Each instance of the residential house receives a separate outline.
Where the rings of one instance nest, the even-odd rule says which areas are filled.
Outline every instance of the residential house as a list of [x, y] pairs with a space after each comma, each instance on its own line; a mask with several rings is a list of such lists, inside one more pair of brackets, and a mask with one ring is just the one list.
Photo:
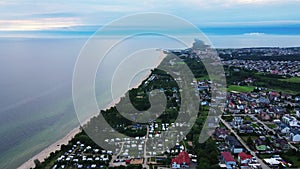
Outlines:
[[277, 138], [274, 142], [274, 145], [275, 147], [285, 151], [289, 149], [290, 147], [290, 146], [286, 140], [284, 139]]
[[232, 156], [230, 152], [222, 152], [221, 154], [222, 162], [225, 164], [227, 169], [234, 169], [236, 166], [237, 165], [235, 160], [233, 156]]
[[300, 136], [299, 132], [297, 133], [295, 133], [291, 132], [290, 135], [290, 141], [295, 142], [300, 142]]
[[190, 158], [187, 152], [183, 151], [181, 152], [180, 152], [178, 156], [174, 158], [172, 158], [172, 168], [188, 167], [190, 163]]
[[244, 122], [243, 118], [238, 116], [239, 117], [234, 117], [232, 123], [235, 128], [239, 128], [242, 124], [243, 126], [243, 120]]
[[289, 115], [286, 115], [282, 117], [282, 122], [286, 124], [290, 127], [300, 127], [299, 121], [294, 117], [293, 117]]
[[248, 164], [251, 162], [252, 158], [252, 156], [248, 154], [244, 153], [246, 152], [242, 152], [238, 154], [238, 161], [241, 167], [241, 169], [248, 168], [249, 168]]
[[272, 91], [269, 93], [269, 99], [272, 101], [279, 101], [279, 98], [280, 94], [278, 92]]
[[288, 127], [284, 124], [282, 125], [281, 126], [281, 132], [282, 134], [286, 134], [290, 133], [290, 128]]
[[239, 132], [240, 133], [253, 133], [254, 131], [253, 127], [252, 127], [248, 125], [242, 125], [241, 127], [240, 125]]
[[295, 108], [294, 110], [296, 113], [297, 118], [300, 118], [300, 109], [299, 108]]
[[270, 121], [271, 120], [271, 116], [269, 114], [265, 112], [261, 112], [259, 115], [259, 118], [263, 121]]
[[273, 106], [274, 115], [273, 113], [273, 118], [277, 118], [278, 119], [282, 118], [285, 114], [286, 113], [286, 109], [282, 107], [278, 106], [274, 107]]
[[270, 100], [268, 98], [264, 97], [259, 97], [256, 101], [256, 103], [261, 104], [265, 104], [263, 105], [267, 104], [270, 104]]
[[230, 131], [225, 128], [218, 128], [220, 127], [216, 128], [213, 134], [214, 138], [218, 140], [225, 140], [225, 138], [229, 135]]
[[237, 154], [243, 151], [243, 147], [239, 141], [233, 136], [227, 136], [225, 140], [225, 141], [232, 153]]

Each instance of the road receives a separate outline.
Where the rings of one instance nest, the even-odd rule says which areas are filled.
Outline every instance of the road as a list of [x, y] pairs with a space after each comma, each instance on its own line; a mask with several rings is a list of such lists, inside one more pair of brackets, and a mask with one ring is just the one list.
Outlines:
[[[258, 123], [262, 124], [263, 125], [266, 130], [267, 128], [267, 130], [277, 134], [277, 137], [281, 139], [285, 139], [282, 137], [278, 134], [277, 133], [274, 129], [272, 129], [269, 127], [263, 122], [259, 119], [257, 118], [253, 115], [252, 115]], [[252, 116], [248, 114], [232, 114], [230, 115], [224, 115], [227, 116]], [[291, 148], [297, 151], [298, 151], [298, 148], [293, 145], [289, 142], [288, 143], [290, 147]]]
[[[270, 128], [264, 123], [255, 117], [257, 121], [258, 122], [264, 126], [264, 128], [274, 133], [276, 133], [278, 138], [283, 139], [283, 137], [282, 137], [278, 134], [277, 133], [277, 132]], [[298, 151], [298, 148], [294, 146], [289, 142], [288, 143], [290, 147], [291, 148], [297, 151]]]
[[263, 159], [258, 158], [255, 153], [256, 152], [252, 151], [244, 141], [244, 140], [241, 139], [238, 135], [225, 120], [222, 119], [220, 115], [219, 117], [220, 121], [229, 129], [231, 133], [233, 133], [240, 143], [249, 151], [252, 156], [256, 158], [259, 163], [260, 163], [262, 168], [265, 169], [272, 169], [261, 160]]
[[146, 152], [147, 154], [147, 143], [149, 135], [149, 127], [147, 124], [147, 131], [144, 142], [144, 159], [143, 168], [149, 169], [149, 166], [147, 164], [148, 158]]
[[120, 154], [121, 156], [121, 154], [123, 151], [124, 143], [126, 142], [119, 142], [121, 143], [121, 147], [119, 153], [115, 155], [113, 155], [111, 160], [109, 164], [109, 166], [115, 166], [114, 162], [117, 158]]

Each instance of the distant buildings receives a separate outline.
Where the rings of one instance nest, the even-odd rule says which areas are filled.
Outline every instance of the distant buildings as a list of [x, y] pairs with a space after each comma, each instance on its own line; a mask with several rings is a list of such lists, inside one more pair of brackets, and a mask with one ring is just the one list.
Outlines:
[[300, 61], [279, 61], [259, 60], [242, 60], [232, 59], [234, 60], [229, 60], [223, 61], [223, 65], [238, 67], [234, 69], [234, 71], [240, 70], [238, 69], [237, 68], [242, 68], [244, 69], [258, 71], [258, 72], [272, 74], [284, 76], [300, 77], [300, 70], [299, 72], [300, 65]]

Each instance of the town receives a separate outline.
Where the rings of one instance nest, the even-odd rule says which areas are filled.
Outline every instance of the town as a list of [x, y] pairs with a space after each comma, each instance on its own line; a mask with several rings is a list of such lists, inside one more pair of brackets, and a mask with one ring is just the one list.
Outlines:
[[[214, 117], [218, 121], [218, 125], [211, 134], [211, 138], [204, 144], [198, 143], [199, 132], [203, 126], [211, 104], [211, 91], [214, 84], [207, 76], [198, 76], [189, 84], [201, 99], [199, 116], [190, 132], [185, 136], [183, 132], [174, 132], [166, 137], [163, 132], [174, 129], [181, 131], [191, 126], [183, 122], [176, 122], [176, 116], [181, 112], [177, 112], [180, 98], [178, 86], [168, 86], [167, 74], [154, 71], [148, 79], [142, 83], [139, 88], [133, 90], [136, 95], [132, 97], [138, 101], [137, 106], [144, 106], [147, 93], [157, 84], [165, 84], [159, 87], [160, 92], [167, 93], [167, 111], [156, 120], [144, 124], [140, 123], [121, 122], [116, 118], [111, 119], [111, 124], [116, 131], [112, 131], [104, 128], [101, 134], [107, 132], [126, 131], [130, 138], [123, 138], [119, 137], [103, 140], [108, 144], [117, 145], [115, 150], [105, 150], [87, 138], [85, 134], [81, 133], [59, 152], [54, 154], [45, 162], [41, 164], [53, 169], [60, 168], [172, 168], [176, 169], [183, 168], [225, 168], [230, 169], [239, 168], [243, 169], [260, 168], [300, 168], [299, 158], [300, 134], [300, 94], [288, 93], [256, 85], [259, 80], [250, 76], [243, 79], [229, 81], [224, 109], [221, 115]], [[300, 65], [298, 61], [247, 60], [240, 60], [235, 58], [231, 60], [223, 60], [225, 71], [230, 77], [233, 72], [237, 74], [249, 70], [257, 73], [271, 74], [287, 78], [298, 78]], [[196, 49], [173, 51], [176, 55], [180, 55], [187, 64], [197, 64]], [[275, 48], [277, 49], [264, 49], [269, 53], [279, 53], [284, 55], [297, 54], [296, 50]], [[174, 65], [183, 63], [182, 62], [171, 60], [165, 62]], [[105, 116], [112, 116], [114, 109], [110, 109], [108, 113], [102, 112]], [[297, 85], [299, 79], [289, 82]], [[193, 69], [201, 69], [204, 65], [198, 66]], [[169, 147], [171, 141], [175, 146]], [[229, 50], [223, 50], [227, 55]]]

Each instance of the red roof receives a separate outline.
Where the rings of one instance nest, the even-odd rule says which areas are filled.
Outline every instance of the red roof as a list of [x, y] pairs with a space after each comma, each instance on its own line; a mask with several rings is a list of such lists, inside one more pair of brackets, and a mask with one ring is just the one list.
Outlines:
[[240, 160], [251, 159], [252, 157], [252, 156], [243, 152], [239, 153], [238, 156], [242, 159]]
[[187, 152], [183, 151], [184, 152], [180, 152], [178, 156], [179, 157], [172, 158], [172, 163], [183, 164], [184, 163], [188, 165], [190, 164], [190, 160], [189, 156]]
[[233, 156], [232, 156], [230, 152], [222, 152], [221, 154], [226, 162], [230, 162], [231, 161], [235, 162], [235, 160]]

